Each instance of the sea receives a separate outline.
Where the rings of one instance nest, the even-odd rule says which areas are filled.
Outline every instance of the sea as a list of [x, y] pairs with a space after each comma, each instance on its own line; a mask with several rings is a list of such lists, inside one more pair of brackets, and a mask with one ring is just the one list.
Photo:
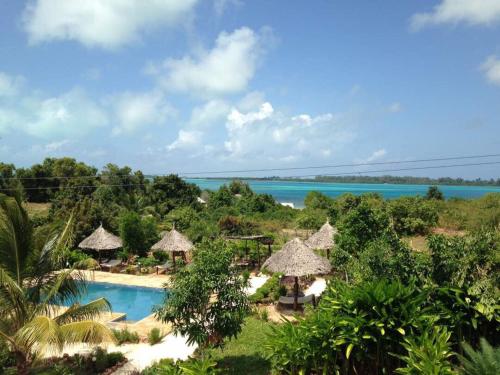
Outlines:
[[[308, 192], [313, 191], [317, 191], [331, 197], [336, 197], [345, 193], [352, 193], [357, 195], [370, 192], [378, 193], [387, 198], [396, 198], [402, 196], [408, 196], [425, 195], [429, 185], [391, 184], [347, 183], [310, 182], [277, 180], [245, 180], [256, 193], [263, 193], [272, 195], [279, 203], [293, 203], [294, 207], [301, 208], [304, 206], [304, 199]], [[437, 185], [447, 199], [452, 197], [470, 199], [480, 197], [487, 193], [493, 192], [500, 193], [500, 187], [492, 186], [467, 186]], [[229, 184], [232, 179], [212, 179], [192, 178], [186, 180], [197, 185], [202, 189], [212, 190], [216, 190], [224, 184]]]

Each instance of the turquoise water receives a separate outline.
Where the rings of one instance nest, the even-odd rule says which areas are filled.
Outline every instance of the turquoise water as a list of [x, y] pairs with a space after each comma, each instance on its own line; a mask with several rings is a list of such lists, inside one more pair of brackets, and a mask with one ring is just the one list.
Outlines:
[[[280, 202], [290, 202], [294, 203], [295, 207], [303, 207], [303, 201], [308, 192], [313, 191], [318, 191], [332, 197], [336, 197], [344, 193], [363, 194], [361, 193], [374, 192], [379, 193], [386, 198], [396, 198], [402, 196], [425, 195], [429, 185], [382, 184], [340, 183], [306, 182], [288, 181], [273, 181], [247, 180], [253, 190], [258, 193], [265, 193], [273, 195], [276, 200]], [[444, 194], [446, 198], [456, 197], [459, 198], [477, 198], [489, 192], [495, 192], [500, 193], [500, 187], [488, 186], [456, 186], [442, 185], [438, 187]], [[187, 181], [197, 184], [202, 189], [216, 190], [222, 185], [231, 181], [227, 179], [187, 179]]]
[[87, 303], [102, 297], [106, 298], [111, 305], [113, 312], [126, 313], [126, 320], [135, 321], [141, 320], [151, 314], [153, 306], [163, 303], [165, 292], [163, 289], [155, 288], [131, 286], [116, 284], [93, 282], [87, 282], [87, 292], [80, 301], [80, 303]]

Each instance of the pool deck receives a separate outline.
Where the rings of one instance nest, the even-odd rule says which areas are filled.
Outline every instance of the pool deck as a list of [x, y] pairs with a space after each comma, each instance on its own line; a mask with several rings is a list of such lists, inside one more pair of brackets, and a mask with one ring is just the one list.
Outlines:
[[146, 275], [133, 275], [117, 273], [106, 272], [100, 271], [77, 271], [83, 273], [88, 281], [101, 282], [134, 286], [158, 288], [162, 288], [166, 282], [170, 281], [170, 276], [166, 275], [158, 275], [154, 274]]

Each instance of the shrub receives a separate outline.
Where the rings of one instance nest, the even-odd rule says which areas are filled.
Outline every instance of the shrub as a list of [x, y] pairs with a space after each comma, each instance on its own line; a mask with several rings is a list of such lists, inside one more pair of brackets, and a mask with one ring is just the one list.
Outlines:
[[407, 366], [399, 368], [394, 371], [399, 374], [408, 375], [433, 374], [434, 375], [449, 375], [456, 374], [452, 367], [450, 359], [454, 354], [451, 350], [449, 341], [451, 334], [441, 327], [437, 326], [430, 330], [426, 331], [420, 336], [405, 338], [402, 344], [407, 351], [407, 355], [398, 356]]
[[126, 329], [118, 330], [112, 330], [115, 337], [119, 346], [120, 345], [127, 343], [138, 343], [139, 341], [139, 337], [137, 333], [129, 330], [125, 328]]
[[160, 374], [165, 375], [210, 375], [218, 373], [217, 368], [216, 370], [217, 363], [209, 357], [196, 359], [191, 358], [185, 361], [179, 361], [175, 362], [171, 359], [163, 359], [142, 371], [141, 375], [156, 375]]
[[161, 251], [155, 251], [154, 253], [153, 251], [153, 256], [161, 265], [161, 263], [165, 263], [169, 258], [169, 254], [167, 252]]
[[249, 297], [250, 302], [255, 303], [266, 303], [278, 300], [280, 296], [286, 294], [286, 289], [280, 282], [282, 274], [278, 273], [274, 273], [260, 288], [258, 288], [254, 294]]
[[148, 334], [148, 342], [150, 345], [154, 345], [160, 343], [164, 336], [162, 332], [157, 328], [153, 328]]
[[137, 264], [140, 264], [142, 268], [143, 267], [152, 267], [156, 266], [161, 263], [154, 257], [143, 257], [137, 259]]
[[462, 365], [461, 373], [467, 375], [495, 375], [500, 374], [500, 347], [494, 348], [483, 338], [480, 341], [480, 350], [475, 351], [469, 344], [465, 343], [462, 345], [467, 357], [459, 356], [460, 361]]

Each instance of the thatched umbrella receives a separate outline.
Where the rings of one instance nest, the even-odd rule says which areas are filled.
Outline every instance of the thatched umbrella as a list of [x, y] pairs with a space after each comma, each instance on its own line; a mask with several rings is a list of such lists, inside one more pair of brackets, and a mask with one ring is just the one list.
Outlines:
[[165, 234], [161, 240], [152, 246], [151, 251], [163, 251], [172, 253], [173, 265], [175, 269], [175, 256], [180, 254], [186, 262], [186, 253], [190, 251], [194, 246], [190, 240], [174, 228]]
[[320, 230], [311, 235], [305, 242], [306, 245], [312, 249], [326, 250], [328, 259], [330, 255], [330, 250], [334, 247], [334, 236], [337, 232], [336, 228], [330, 225], [328, 220], [320, 229]]
[[99, 262], [101, 255], [101, 251], [105, 251], [114, 250], [123, 247], [122, 241], [120, 238], [108, 232], [103, 228], [101, 224], [92, 234], [79, 243], [78, 247], [82, 249], [88, 249], [93, 250], [98, 252], [99, 256]]
[[295, 281], [294, 288], [294, 309], [297, 310], [298, 288], [299, 290], [298, 278], [304, 276], [329, 273], [331, 269], [331, 265], [327, 259], [316, 254], [299, 239], [295, 238], [284, 245], [282, 249], [271, 256], [262, 266], [272, 272], [278, 272], [282, 273], [286, 276], [293, 276]]

